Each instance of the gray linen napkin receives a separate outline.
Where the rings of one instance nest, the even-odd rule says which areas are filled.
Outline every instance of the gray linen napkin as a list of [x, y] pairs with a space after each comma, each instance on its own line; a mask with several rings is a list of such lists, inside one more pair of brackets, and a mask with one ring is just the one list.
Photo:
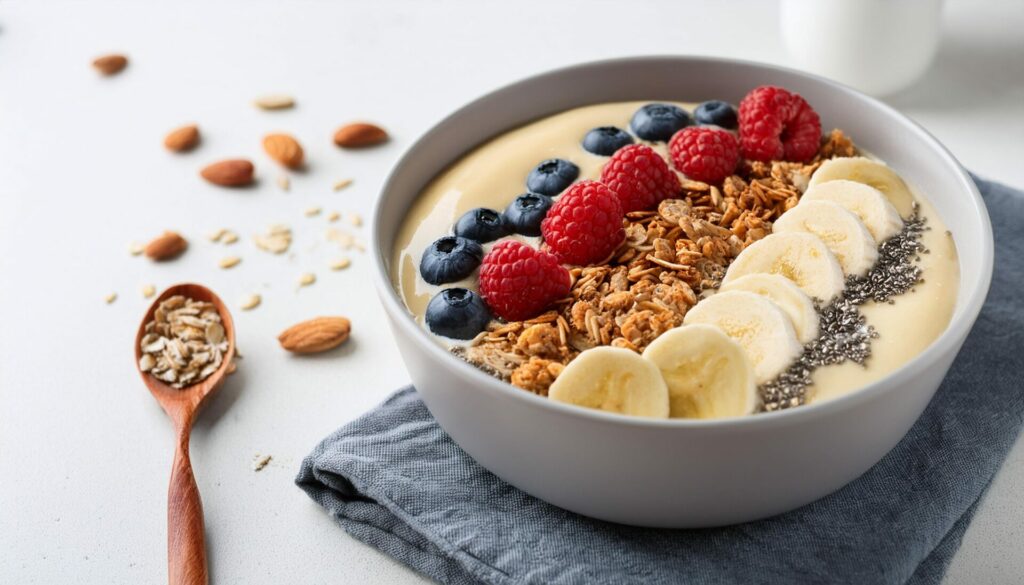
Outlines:
[[474, 462], [441, 430], [411, 387], [400, 390], [380, 406], [326, 438], [304, 461], [296, 483], [338, 520], [345, 530], [431, 578], [450, 584], [693, 583], [939, 583], [981, 498], [1024, 424], [1024, 351], [1024, 193], [978, 179], [994, 223], [996, 247], [995, 273], [990, 295], [978, 321], [937, 395], [906, 437], [876, 466], [840, 491], [790, 513], [763, 521], [717, 529], [675, 530], [633, 528], [585, 518], [544, 503], [504, 483]]

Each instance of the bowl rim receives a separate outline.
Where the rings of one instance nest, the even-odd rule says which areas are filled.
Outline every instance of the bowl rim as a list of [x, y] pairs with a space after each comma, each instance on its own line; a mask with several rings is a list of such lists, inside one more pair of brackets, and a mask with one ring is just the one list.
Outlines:
[[[646, 428], [749, 430], [797, 424], [806, 418], [827, 415], [852, 408], [881, 394], [892, 391], [918, 376], [941, 356], [958, 348], [973, 326], [987, 295], [992, 275], [994, 248], [991, 224], [985, 205], [975, 183], [960, 163], [944, 145], [918, 123], [887, 104], [845, 85], [817, 75], [777, 65], [733, 58], [681, 55], [648, 55], [587, 61], [557, 68], [519, 79], [488, 92], [464, 104], [434, 124], [415, 141], [407, 147], [388, 173], [373, 208], [370, 239], [374, 265], [373, 278], [381, 301], [392, 322], [395, 334], [402, 334], [425, 349], [434, 359], [445, 360], [484, 391], [515, 400], [520, 400], [565, 416], [584, 418], [594, 422]], [[406, 162], [442, 127], [483, 101], [520, 86], [581, 69], [634, 64], [645, 64], [659, 61], [739, 65], [803, 77], [842, 92], [849, 93], [906, 122], [907, 128], [934, 148], [943, 164], [952, 169], [959, 180], [959, 187], [969, 196], [982, 232], [979, 243], [981, 258], [981, 278], [970, 284], [960, 309], [955, 312], [943, 333], [919, 354], [883, 378], [836, 398], [795, 408], [735, 417], [715, 419], [659, 419], [624, 415], [557, 402], [517, 388], [493, 377], [453, 355], [429, 337], [428, 332], [413, 319], [392, 284], [379, 236], [385, 231], [380, 226], [387, 193]], [[470, 146], [463, 154], [467, 153], [482, 143]]]

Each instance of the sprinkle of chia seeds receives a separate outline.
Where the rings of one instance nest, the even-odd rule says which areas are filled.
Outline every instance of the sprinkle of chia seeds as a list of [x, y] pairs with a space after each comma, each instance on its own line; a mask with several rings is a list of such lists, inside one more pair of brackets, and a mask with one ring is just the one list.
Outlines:
[[922, 281], [920, 268], [917, 264], [921, 254], [928, 253], [920, 241], [923, 232], [929, 229], [924, 218], [919, 217], [916, 204], [913, 215], [905, 221], [903, 230], [881, 244], [876, 265], [864, 277], [848, 277], [843, 296], [820, 310], [820, 336], [805, 346], [803, 355], [777, 378], [759, 387], [763, 411], [775, 411], [805, 404], [807, 399], [806, 390], [811, 383], [811, 375], [817, 367], [851, 361], [864, 366], [871, 354], [870, 340], [879, 336], [859, 310], [859, 305], [869, 301], [892, 303], [894, 298], [911, 290]]

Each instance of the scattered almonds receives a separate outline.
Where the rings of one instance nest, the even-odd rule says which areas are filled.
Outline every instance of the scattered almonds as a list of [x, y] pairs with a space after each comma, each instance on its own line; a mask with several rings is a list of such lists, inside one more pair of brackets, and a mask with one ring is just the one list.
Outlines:
[[190, 299], [179, 294], [162, 301], [154, 312], [152, 320], [146, 323], [143, 336], [140, 342], [141, 357], [139, 363], [140, 371], [146, 372], [176, 388], [182, 388], [196, 384], [207, 378], [221, 366], [229, 349], [229, 342], [219, 314], [212, 303]]
[[228, 269], [233, 267], [237, 265], [241, 262], [241, 258], [237, 256], [228, 256], [221, 259], [218, 263], [220, 267], [224, 269]]
[[127, 66], [128, 60], [126, 56], [119, 54], [110, 54], [95, 59], [92, 64], [102, 75], [109, 76], [117, 74]]
[[316, 206], [307, 208], [304, 212], [305, 216], [310, 217], [318, 216], [321, 212], [321, 208]]
[[145, 247], [143, 244], [136, 242], [132, 242], [129, 247], [129, 251], [132, 256], [137, 256], [141, 255], [145, 251]]
[[111, 304], [116, 301], [117, 297], [118, 296], [116, 292], [112, 292], [105, 296], [104, 299], [107, 304]]
[[255, 308], [260, 305], [262, 299], [260, 295], [256, 294], [250, 294], [242, 299], [240, 306], [242, 310], [250, 310]]
[[292, 241], [292, 234], [291, 229], [286, 226], [278, 224], [270, 227], [267, 233], [262, 235], [256, 235], [254, 238], [256, 245], [261, 249], [276, 254], [280, 254], [287, 251]]
[[143, 286], [141, 290], [143, 297], [148, 299], [155, 295], [156, 290], [154, 285], [149, 284]]
[[287, 109], [292, 107], [296, 104], [293, 97], [282, 94], [270, 94], [261, 96], [254, 100], [254, 104], [261, 109], [266, 110], [274, 110]]
[[269, 463], [272, 459], [272, 455], [260, 455], [258, 454], [254, 456], [252, 466], [253, 472], [258, 472], [265, 468]]
[[304, 152], [301, 146], [297, 140], [289, 134], [281, 133], [267, 134], [263, 140], [263, 145], [264, 149], [270, 157], [279, 163], [291, 169], [298, 169], [303, 166], [304, 158]]
[[278, 176], [278, 177], [276, 182], [280, 189], [286, 192], [290, 190], [290, 179], [286, 174], [282, 174]]
[[338, 146], [344, 148], [360, 148], [379, 144], [387, 141], [389, 137], [386, 131], [378, 126], [370, 123], [360, 122], [347, 124], [341, 127], [337, 130], [334, 136], [334, 143]]
[[351, 260], [348, 258], [341, 258], [334, 261], [329, 265], [332, 270], [342, 270], [349, 267], [351, 264]]
[[145, 246], [144, 251], [146, 256], [155, 261], [164, 261], [172, 259], [178, 256], [185, 251], [188, 245], [187, 241], [179, 234], [173, 231], [165, 231], [162, 235], [152, 240]]
[[283, 349], [294, 353], [303, 354], [319, 353], [337, 347], [346, 341], [349, 336], [351, 325], [349, 320], [343, 317], [318, 317], [313, 319], [299, 323], [287, 329], [277, 337]]
[[300, 276], [299, 283], [300, 287], [306, 286], [310, 286], [316, 282], [316, 277], [314, 273], [305, 273]]
[[164, 146], [169, 150], [175, 152], [182, 152], [190, 150], [196, 146], [199, 142], [200, 138], [199, 130], [197, 125], [187, 125], [176, 129], [167, 134], [164, 140]]
[[349, 215], [349, 221], [353, 226], [357, 227], [361, 226], [363, 222], [361, 216], [354, 212]]
[[354, 180], [350, 178], [344, 179], [338, 181], [334, 183], [333, 188], [335, 192], [342, 190], [348, 187], [353, 184]]
[[253, 182], [254, 166], [250, 161], [243, 159], [227, 159], [210, 164], [201, 170], [201, 176], [210, 183], [220, 186], [231, 187], [245, 186]]

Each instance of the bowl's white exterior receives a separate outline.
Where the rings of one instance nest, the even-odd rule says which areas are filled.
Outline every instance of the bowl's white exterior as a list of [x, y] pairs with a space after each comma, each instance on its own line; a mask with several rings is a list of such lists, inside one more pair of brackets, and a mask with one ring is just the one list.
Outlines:
[[[372, 241], [378, 289], [412, 380], [437, 421], [470, 456], [504, 480], [543, 500], [584, 515], [627, 524], [670, 527], [702, 527], [749, 521], [791, 510], [837, 490], [869, 469], [903, 437], [933, 396], [981, 308], [992, 273], [992, 236], [987, 213], [974, 184], [953, 157], [927, 132], [884, 104], [821, 78], [770, 66], [713, 58], [653, 57], [607, 61], [576, 66], [524, 80], [476, 100], [439, 123], [408, 150], [389, 176], [375, 210]], [[931, 347], [894, 374], [857, 392], [829, 402], [776, 413], [720, 421], [652, 420], [626, 417], [559, 404], [501, 383], [450, 355], [413, 321], [392, 287], [388, 271], [396, 232], [410, 203], [433, 176], [476, 145], [500, 133], [540, 117], [585, 104], [642, 99], [693, 101], [724, 99], [736, 103], [749, 89], [762, 84], [780, 85], [801, 93], [821, 114], [824, 128], [843, 127], [860, 145], [892, 165], [933, 203], [957, 241], [961, 274], [956, 311], [948, 329]]]

